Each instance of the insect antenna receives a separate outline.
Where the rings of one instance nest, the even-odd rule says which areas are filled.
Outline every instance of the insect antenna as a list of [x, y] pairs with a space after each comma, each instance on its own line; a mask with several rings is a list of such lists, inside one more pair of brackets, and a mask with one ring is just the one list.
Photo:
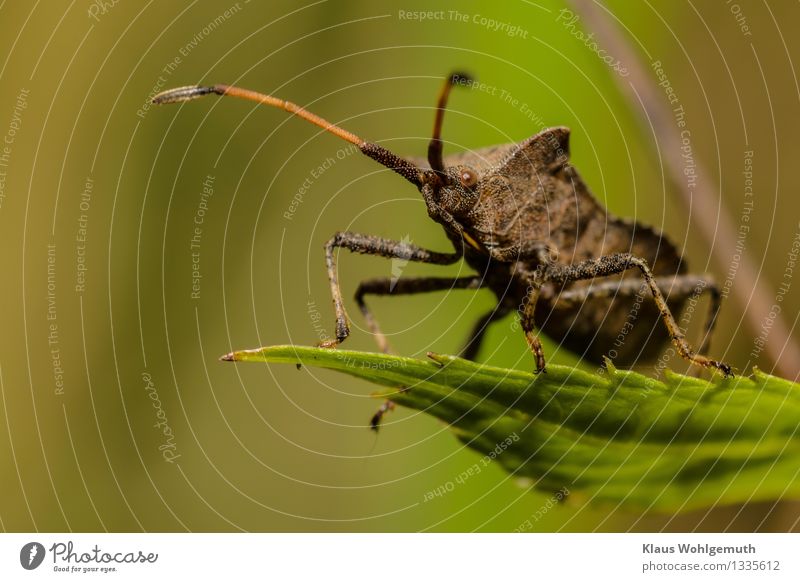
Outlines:
[[441, 140], [441, 133], [443, 122], [444, 114], [451, 89], [455, 85], [467, 85], [473, 82], [471, 77], [464, 73], [457, 72], [450, 75], [446, 80], [439, 94], [432, 138], [429, 144], [428, 151], [428, 161], [431, 168], [443, 182], [446, 180], [445, 170], [443, 158], [443, 144]]
[[188, 86], [171, 89], [155, 95], [152, 99], [153, 104], [165, 104], [185, 102], [207, 95], [213, 94], [240, 98], [284, 110], [314, 124], [332, 134], [358, 147], [362, 153], [399, 174], [420, 188], [422, 184], [422, 171], [411, 163], [388, 150], [374, 143], [368, 142], [353, 133], [343, 129], [319, 116], [292, 102], [254, 91], [232, 86], [218, 84], [211, 86]]

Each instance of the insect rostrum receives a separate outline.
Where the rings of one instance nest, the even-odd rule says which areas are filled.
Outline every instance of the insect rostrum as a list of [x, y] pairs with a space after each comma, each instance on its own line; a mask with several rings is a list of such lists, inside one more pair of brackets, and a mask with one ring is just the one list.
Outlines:
[[[238, 97], [284, 109], [358, 146], [362, 153], [404, 177], [421, 191], [430, 218], [442, 225], [455, 250], [449, 253], [436, 252], [405, 243], [352, 232], [338, 232], [325, 244], [325, 257], [336, 317], [335, 338], [323, 343], [331, 349], [349, 337], [349, 325], [336, 270], [336, 249], [445, 266], [464, 259], [479, 275], [455, 278], [437, 277], [404, 278], [393, 283], [389, 277], [364, 281], [357, 287], [356, 300], [381, 349], [387, 352], [388, 344], [365, 301], [366, 295], [411, 294], [453, 289], [491, 289], [497, 297], [497, 306], [479, 319], [461, 355], [474, 359], [489, 322], [516, 310], [538, 372], [546, 371], [546, 360], [537, 334], [539, 330], [588, 360], [600, 363], [623, 326], [626, 340], [614, 350], [616, 362], [624, 365], [653, 359], [669, 339], [682, 357], [697, 365], [731, 375], [731, 366], [704, 355], [719, 307], [720, 295], [711, 278], [689, 274], [677, 249], [656, 229], [613, 216], [597, 201], [569, 161], [569, 130], [563, 126], [547, 129], [519, 143], [500, 145], [444, 157], [440, 136], [446, 104], [452, 86], [470, 83], [469, 77], [458, 72], [447, 79], [439, 95], [433, 133], [428, 149], [427, 164], [408, 160], [336, 126], [293, 103], [240, 88], [223, 85], [180, 87], [155, 96], [153, 103], [175, 103], [210, 94]], [[710, 295], [710, 310], [700, 351], [690, 347], [673, 315], [698, 291]], [[634, 323], [628, 318], [634, 304], [637, 308]]]

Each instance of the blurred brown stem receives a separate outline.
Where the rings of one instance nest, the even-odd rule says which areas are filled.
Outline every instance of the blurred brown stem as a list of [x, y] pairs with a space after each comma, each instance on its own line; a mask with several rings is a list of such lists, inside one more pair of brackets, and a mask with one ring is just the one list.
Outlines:
[[[715, 189], [708, 179], [708, 173], [700, 160], [695, 159], [697, 179], [693, 193], [682, 185], [684, 179], [681, 152], [681, 138], [670, 109], [658, 93], [653, 78], [643, 66], [636, 53], [594, 0], [569, 0], [577, 14], [583, 18], [586, 28], [591, 29], [600, 44], [623, 63], [629, 72], [628, 76], [615, 75], [616, 81], [636, 113], [643, 132], [651, 126], [658, 140], [665, 145], [663, 149], [669, 177], [675, 190], [679, 191], [684, 205], [693, 209], [692, 215], [701, 234], [712, 250], [712, 256], [723, 272], [727, 272], [730, 265], [730, 258], [725, 251], [735, 247], [736, 231], [730, 218], [711, 194]], [[744, 311], [746, 319], [753, 330], [760, 331], [765, 317], [770, 313], [774, 295], [758, 276], [759, 271], [745, 250], [741, 255], [737, 278], [750, 284], [732, 286], [733, 295]], [[769, 339], [764, 349], [780, 374], [796, 381], [800, 375], [800, 347], [783, 319], [779, 316], [774, 320]], [[717, 222], [709, 219], [716, 216]]]

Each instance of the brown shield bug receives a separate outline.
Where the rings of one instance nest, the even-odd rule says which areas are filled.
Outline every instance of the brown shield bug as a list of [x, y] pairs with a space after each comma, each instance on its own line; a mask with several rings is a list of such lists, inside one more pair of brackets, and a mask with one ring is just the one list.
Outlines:
[[[360, 283], [355, 298], [381, 349], [388, 352], [388, 345], [364, 299], [366, 295], [411, 294], [443, 290], [490, 288], [498, 298], [497, 306], [478, 321], [461, 354], [474, 360], [488, 323], [515, 310], [535, 361], [535, 372], [545, 372], [545, 358], [537, 333], [537, 329], [590, 361], [600, 363], [623, 328], [625, 341], [615, 343], [614, 360], [622, 365], [653, 359], [669, 339], [683, 358], [703, 368], [716, 368], [726, 376], [732, 375], [731, 366], [703, 355], [719, 309], [720, 295], [712, 279], [689, 274], [677, 249], [659, 231], [639, 223], [614, 217], [598, 202], [569, 161], [569, 130], [564, 127], [549, 128], [519, 143], [495, 146], [445, 157], [440, 137], [446, 103], [452, 86], [472, 82], [465, 74], [452, 74], [440, 92], [426, 164], [412, 162], [340, 128], [293, 103], [248, 90], [225, 85], [184, 87], [165, 91], [152, 100], [159, 104], [181, 102], [209, 94], [237, 97], [286, 110], [351, 143], [364, 154], [401, 175], [421, 191], [430, 217], [442, 225], [455, 251], [435, 252], [406, 243], [352, 232], [337, 232], [325, 245], [325, 258], [336, 317], [335, 338], [323, 346], [334, 347], [349, 337], [349, 326], [336, 269], [336, 248], [346, 248], [352, 252], [443, 265], [465, 260], [479, 275], [463, 277], [378, 278]], [[709, 293], [711, 307], [700, 352], [688, 344], [672, 313], [680, 311], [689, 298], [701, 292]], [[380, 413], [372, 420], [375, 428], [380, 420]]]

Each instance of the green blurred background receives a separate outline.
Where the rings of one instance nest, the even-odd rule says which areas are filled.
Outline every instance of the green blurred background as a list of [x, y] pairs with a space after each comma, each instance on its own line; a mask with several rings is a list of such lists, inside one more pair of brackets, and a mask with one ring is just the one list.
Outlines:
[[[433, 419], [402, 409], [391, 415], [377, 439], [365, 426], [377, 405], [369, 384], [320, 370], [218, 363], [217, 358], [232, 349], [284, 343], [312, 344], [331, 332], [333, 319], [321, 245], [338, 229], [398, 238], [444, 252], [449, 244], [412, 186], [307, 123], [242, 101], [209, 99], [181, 106], [147, 108], [151, 91], [200, 82], [236, 84], [285, 97], [403, 155], [424, 155], [441, 78], [453, 69], [466, 69], [519, 102], [476, 90], [454, 92], [444, 132], [449, 152], [522, 139], [551, 124], [571, 126], [573, 161], [597, 195], [613, 212], [660, 225], [683, 250], [694, 270], [726, 278], [696, 224], [716, 217], [692, 215], [664, 174], [664, 153], [640, 127], [611, 70], [558, 20], [562, 2], [286, 2], [119, 2], [0, 3], [1, 55], [0, 130], [9, 135], [0, 218], [2, 245], [0, 399], [0, 525], [4, 530], [511, 531], [540, 510], [549, 496], [527, 492], [494, 465], [433, 502], [422, 502], [426, 493], [451, 480], [478, 460]], [[694, 149], [717, 189], [709, 194], [738, 226], [744, 199], [744, 152], [752, 149], [755, 204], [746, 248], [771, 291], [783, 282], [790, 246], [798, 231], [798, 85], [793, 65], [800, 53], [791, 25], [800, 19], [797, 3], [711, 3], [614, 1], [604, 4], [646, 65], [660, 59], [688, 116]], [[423, 357], [427, 350], [454, 353], [475, 318], [492, 305], [488, 291], [372, 300], [375, 311], [398, 354]], [[632, 515], [609, 507], [586, 507], [578, 501], [546, 511], [534, 531], [605, 531], [671, 529], [787, 530], [799, 513], [794, 505], [723, 508], [681, 516]], [[351, 297], [360, 278], [391, 275], [388, 261], [341, 253], [340, 276], [355, 327], [347, 348], [375, 350]], [[757, 332], [743, 320], [744, 306], [726, 301], [713, 351], [736, 365], [748, 362]], [[522, 337], [507, 320], [491, 329], [483, 360], [528, 370], [532, 364]], [[789, 326], [797, 319], [800, 293], [792, 287], [781, 304]], [[458, 273], [465, 266], [439, 268], [409, 264], [402, 275]], [[420, 22], [400, 13], [443, 9], [445, 18]], [[574, 364], [578, 359], [547, 343], [552, 362]], [[495, 31], [474, 15], [509, 25]], [[775, 364], [762, 355], [753, 362], [770, 371]], [[744, 34], [735, 15], [745, 18], [751, 34]], [[212, 183], [213, 195], [202, 197], [204, 182]], [[193, 271], [202, 275], [193, 297]], [[718, 243], [735, 254], [732, 240]]]

